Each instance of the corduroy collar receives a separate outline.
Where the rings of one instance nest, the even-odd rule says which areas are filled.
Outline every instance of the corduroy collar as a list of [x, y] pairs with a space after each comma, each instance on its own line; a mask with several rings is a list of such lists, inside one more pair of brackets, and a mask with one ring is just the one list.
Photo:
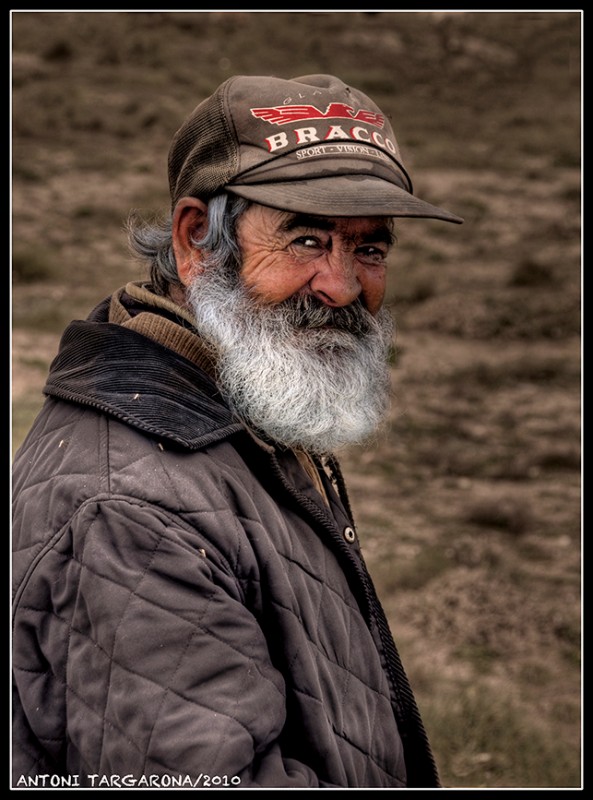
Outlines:
[[165, 346], [191, 361], [213, 378], [215, 374], [215, 356], [200, 337], [195, 328], [195, 319], [188, 309], [178, 305], [169, 299], [153, 293], [146, 284], [131, 282], [112, 294], [109, 307], [108, 321], [135, 331]]

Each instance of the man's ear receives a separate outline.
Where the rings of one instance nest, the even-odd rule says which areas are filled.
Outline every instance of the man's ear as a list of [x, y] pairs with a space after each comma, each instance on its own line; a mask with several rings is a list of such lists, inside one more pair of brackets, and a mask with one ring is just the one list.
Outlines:
[[199, 269], [199, 252], [191, 242], [200, 239], [205, 235], [207, 228], [207, 204], [195, 197], [183, 197], [178, 202], [173, 213], [172, 226], [172, 240], [178, 275], [181, 282], [186, 286], [190, 284], [193, 277]]

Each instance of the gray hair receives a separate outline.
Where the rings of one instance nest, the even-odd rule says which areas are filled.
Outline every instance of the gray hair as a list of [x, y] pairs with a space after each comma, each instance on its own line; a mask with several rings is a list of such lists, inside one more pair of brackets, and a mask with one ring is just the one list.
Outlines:
[[[152, 290], [157, 294], [164, 296], [169, 294], [170, 287], [182, 285], [178, 275], [172, 240], [172, 215], [148, 222], [141, 218], [137, 212], [132, 212], [128, 218], [126, 226], [129, 248], [134, 255], [148, 265]], [[213, 197], [208, 204], [208, 229], [202, 240], [192, 240], [193, 245], [210, 252], [219, 252], [224, 260], [233, 259], [238, 263], [240, 255], [236, 234], [236, 224], [239, 217], [249, 206], [249, 202], [240, 197], [224, 192]]]

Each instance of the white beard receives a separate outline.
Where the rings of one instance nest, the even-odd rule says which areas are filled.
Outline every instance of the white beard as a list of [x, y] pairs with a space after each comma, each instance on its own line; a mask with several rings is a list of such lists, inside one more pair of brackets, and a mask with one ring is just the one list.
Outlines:
[[329, 453], [343, 446], [362, 443], [378, 430], [389, 408], [390, 376], [388, 362], [394, 327], [389, 313], [384, 309], [374, 318], [358, 303], [346, 309], [332, 309], [310, 296], [295, 296], [278, 305], [266, 305], [249, 295], [235, 269], [201, 261], [202, 271], [189, 288], [188, 297], [201, 336], [214, 349], [217, 365], [217, 380], [221, 391], [235, 413], [257, 432], [279, 444], [321, 454]]

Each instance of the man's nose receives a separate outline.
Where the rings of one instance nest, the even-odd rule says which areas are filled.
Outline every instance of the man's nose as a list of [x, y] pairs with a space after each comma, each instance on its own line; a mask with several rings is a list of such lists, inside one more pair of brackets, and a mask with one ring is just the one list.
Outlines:
[[359, 278], [354, 255], [350, 253], [336, 249], [329, 252], [320, 261], [318, 270], [310, 281], [309, 285], [314, 295], [327, 305], [334, 307], [340, 307], [349, 305], [355, 301], [360, 295], [362, 288]]

